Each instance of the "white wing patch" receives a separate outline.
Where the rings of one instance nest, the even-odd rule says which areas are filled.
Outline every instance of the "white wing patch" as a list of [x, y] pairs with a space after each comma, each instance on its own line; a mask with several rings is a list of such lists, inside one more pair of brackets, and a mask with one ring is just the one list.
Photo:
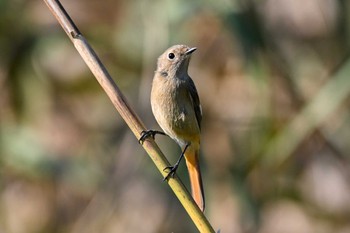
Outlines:
[[186, 117], [185, 113], [183, 112], [179, 115], [178, 119], [184, 122]]

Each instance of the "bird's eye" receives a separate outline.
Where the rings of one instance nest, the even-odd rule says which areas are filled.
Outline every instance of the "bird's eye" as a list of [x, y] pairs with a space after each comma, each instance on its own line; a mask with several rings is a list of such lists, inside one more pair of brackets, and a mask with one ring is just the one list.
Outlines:
[[175, 54], [173, 53], [169, 53], [168, 56], [169, 59], [172, 60], [175, 58]]

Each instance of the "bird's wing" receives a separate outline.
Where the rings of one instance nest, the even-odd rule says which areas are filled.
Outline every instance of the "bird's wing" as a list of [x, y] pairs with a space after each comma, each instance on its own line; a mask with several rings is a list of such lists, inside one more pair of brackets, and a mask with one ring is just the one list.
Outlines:
[[193, 105], [197, 121], [200, 130], [201, 126], [202, 114], [202, 109], [201, 107], [199, 98], [197, 90], [193, 81], [190, 77], [189, 80], [188, 84], [189, 84], [188, 88]]

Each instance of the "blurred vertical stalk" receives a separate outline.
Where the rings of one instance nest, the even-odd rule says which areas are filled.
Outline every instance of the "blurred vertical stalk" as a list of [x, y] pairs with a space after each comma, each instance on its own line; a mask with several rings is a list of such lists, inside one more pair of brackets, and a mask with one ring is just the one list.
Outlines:
[[289, 124], [276, 135], [268, 145], [263, 156], [263, 161], [268, 165], [278, 166], [286, 160], [296, 149], [301, 143], [303, 139], [312, 133], [323, 122], [343, 103], [350, 93], [350, 82], [349, 78], [350, 70], [350, 59], [348, 59], [321, 89], [318, 93], [300, 112]]
[[[142, 67], [142, 71], [139, 92], [139, 101], [140, 107], [143, 112], [146, 112], [146, 106], [148, 110], [150, 105], [149, 99], [151, 82], [152, 84], [153, 73], [156, 64], [155, 59], [160, 51], [162, 51], [167, 44], [169, 35], [168, 28], [167, 11], [165, 11], [167, 2], [166, 1], [156, 0], [158, 1], [146, 2], [142, 1], [137, 3], [141, 9], [142, 13], [142, 20], [144, 28], [143, 36], [143, 48]], [[154, 14], [150, 14], [150, 12], [157, 12]], [[150, 67], [154, 67], [152, 71]]]
[[[56, 18], [66, 33], [73, 43], [75, 47], [106, 93], [121, 116], [125, 121], [136, 137], [137, 139], [141, 137], [141, 132], [146, 129], [143, 124], [136, 114], [128, 104], [125, 98], [94, 51], [83, 36], [81, 34], [61, 4], [58, 0], [44, 0], [50, 10]], [[215, 232], [209, 222], [193, 200], [191, 196], [177, 176], [175, 176], [167, 182], [168, 183], [200, 232]], [[168, 174], [163, 169], [170, 165], [167, 160], [153, 140], [146, 140], [143, 145], [144, 148], [151, 158], [164, 178]]]

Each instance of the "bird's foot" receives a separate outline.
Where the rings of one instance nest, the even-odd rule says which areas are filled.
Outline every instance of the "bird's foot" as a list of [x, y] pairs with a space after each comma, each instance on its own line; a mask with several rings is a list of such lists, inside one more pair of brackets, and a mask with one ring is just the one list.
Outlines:
[[138, 141], [139, 141], [140, 144], [144, 144], [142, 143], [149, 137], [153, 137], [151, 138], [155, 139], [155, 135], [157, 134], [166, 135], [165, 133], [160, 131], [154, 130], [145, 130], [141, 132], [141, 136]]
[[172, 179], [176, 173], [177, 170], [179, 165], [177, 162], [174, 166], [168, 166], [163, 169], [164, 170], [162, 171], [169, 170], [169, 172], [163, 179], [163, 181], [167, 180], [171, 177]]

